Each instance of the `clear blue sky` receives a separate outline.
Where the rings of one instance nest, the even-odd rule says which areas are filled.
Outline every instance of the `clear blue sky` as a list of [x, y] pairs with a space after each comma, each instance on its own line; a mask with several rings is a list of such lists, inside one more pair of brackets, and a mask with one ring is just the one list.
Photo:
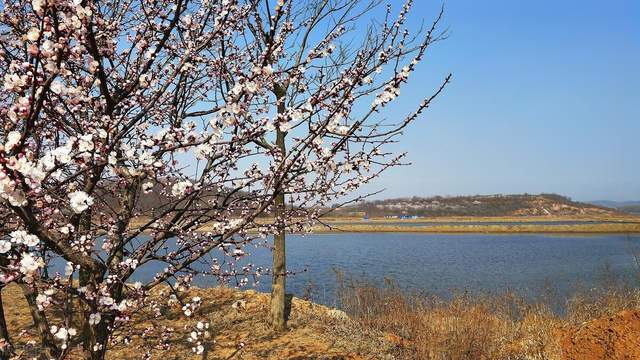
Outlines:
[[[443, 24], [450, 28], [450, 39], [434, 46], [430, 55], [421, 65], [393, 109], [405, 114], [449, 72], [454, 74], [454, 81], [421, 120], [411, 126], [396, 149], [409, 151], [410, 166], [390, 170], [377, 180], [374, 187], [387, 189], [379, 198], [416, 195], [420, 196], [499, 193], [523, 193], [556, 192], [580, 200], [640, 200], [640, 0], [582, 1], [447, 0]], [[413, 20], [433, 18], [442, 3], [421, 0], [416, 2]], [[396, 10], [402, 1], [392, 1]]]

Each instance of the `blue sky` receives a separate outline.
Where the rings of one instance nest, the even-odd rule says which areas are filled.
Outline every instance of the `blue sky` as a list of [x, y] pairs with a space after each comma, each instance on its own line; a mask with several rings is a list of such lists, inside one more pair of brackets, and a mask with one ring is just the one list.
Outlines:
[[[405, 196], [555, 192], [580, 200], [610, 199], [615, 200], [640, 200], [640, 1], [550, 1], [450, 0], [445, 2], [444, 24], [451, 29], [449, 39], [434, 46], [426, 60], [420, 66], [393, 109], [405, 114], [449, 72], [454, 74], [453, 82], [424, 116], [409, 128], [396, 150], [408, 152], [412, 166], [392, 169], [375, 182], [374, 189], [387, 188], [378, 198]], [[422, 0], [417, 2], [412, 17], [414, 27], [422, 19], [430, 21], [442, 3]], [[396, 10], [402, 1], [392, 1]]]

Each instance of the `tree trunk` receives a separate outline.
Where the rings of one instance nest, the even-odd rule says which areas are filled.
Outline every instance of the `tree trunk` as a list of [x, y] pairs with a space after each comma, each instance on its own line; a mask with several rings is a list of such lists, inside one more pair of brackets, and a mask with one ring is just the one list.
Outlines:
[[[84, 360], [103, 360], [106, 354], [110, 333], [109, 328], [115, 323], [115, 316], [112, 314], [102, 314], [101, 322], [92, 327], [87, 324], [90, 336], [85, 341], [88, 345], [89, 351], [85, 348]], [[111, 296], [118, 304], [122, 299], [123, 283], [117, 282], [112, 287]], [[110, 264], [111, 269], [115, 268], [122, 260], [124, 255], [122, 249], [119, 249], [115, 254]], [[89, 309], [89, 311], [85, 313], [85, 318], [89, 319], [92, 309]], [[94, 346], [98, 346], [96, 350], [92, 350]]]
[[107, 342], [109, 338], [109, 326], [113, 324], [113, 316], [104, 316], [99, 324], [93, 326], [85, 343], [89, 345], [83, 349], [83, 359], [88, 360], [103, 360], [105, 357], [107, 349]]
[[52, 335], [44, 312], [38, 309], [36, 298], [36, 289], [28, 284], [20, 284], [24, 295], [28, 303], [29, 308], [34, 324], [38, 330], [42, 346], [39, 358], [42, 359], [51, 359], [59, 357], [59, 350], [56, 345]]
[[[277, 233], [274, 238], [272, 286], [271, 299], [271, 323], [274, 330], [281, 331], [286, 328], [285, 307], [286, 285], [286, 272], [285, 233], [284, 227], [279, 221]], [[284, 193], [279, 193], [276, 198], [276, 208], [275, 215], [278, 220], [284, 215]]]
[[[92, 350], [96, 343], [96, 336], [94, 328], [89, 323], [90, 316], [93, 312], [93, 308], [91, 304], [81, 300], [79, 303], [82, 325], [81, 334], [83, 349], [83, 359], [100, 359], [95, 357], [97, 353]], [[91, 292], [96, 290], [96, 282], [93, 274], [91, 270], [84, 267], [79, 268], [79, 286], [89, 288]], [[89, 230], [91, 225], [91, 219], [92, 213], [90, 208], [81, 217], [79, 225], [79, 231], [82, 232]]]
[[[81, 310], [80, 312], [82, 316], [81, 320], [82, 322], [82, 331], [81, 329], [83, 348], [83, 359], [91, 359], [93, 352], [93, 346], [95, 343], [95, 336], [92, 327], [89, 323], [90, 314], [92, 313], [91, 305], [83, 301], [80, 301], [79, 306]], [[79, 287], [87, 287], [91, 285], [91, 275], [88, 269], [80, 268], [79, 275]], [[94, 289], [92, 285], [90, 289]]]
[[4, 348], [0, 350], [0, 359], [7, 359], [11, 357], [12, 351], [12, 345], [10, 339], [5, 317], [2, 299], [2, 290], [0, 287], [0, 341], [3, 341], [2, 346], [3, 344]]
[[[283, 331], [286, 327], [286, 315], [285, 311], [286, 295], [286, 259], [285, 244], [286, 240], [284, 219], [285, 215], [285, 199], [284, 190], [282, 184], [285, 175], [281, 173], [281, 178], [276, 185], [275, 208], [275, 220], [277, 227], [277, 232], [274, 238], [272, 277], [271, 306], [270, 313], [272, 328], [276, 331]], [[277, 128], [276, 145], [280, 151], [283, 164], [286, 156], [286, 146], [285, 141], [286, 133]], [[278, 113], [283, 114], [286, 110], [284, 102], [285, 90], [277, 85], [275, 89], [275, 94], [278, 101]]]
[[[109, 337], [109, 327], [112, 326], [115, 319], [112, 314], [102, 314], [102, 318], [100, 323], [93, 325], [89, 324], [90, 315], [97, 310], [89, 303], [81, 301], [82, 329], [82, 335], [83, 351], [82, 358], [86, 360], [103, 360], [106, 354]], [[81, 286], [87, 286], [92, 290], [96, 288], [96, 283], [98, 282], [94, 276], [100, 276], [92, 274], [90, 271], [81, 269], [79, 279]]]
[[[101, 322], [92, 326], [89, 323], [90, 315], [96, 311], [95, 305], [87, 303], [83, 307], [83, 358], [86, 360], [103, 360], [106, 354], [110, 335], [110, 331], [115, 321], [114, 313], [102, 314]], [[110, 254], [107, 266], [108, 270], [111, 274], [117, 274], [116, 270], [124, 258], [124, 252], [121, 246], [122, 235], [128, 223], [126, 220], [131, 218], [133, 209], [135, 206], [135, 193], [140, 183], [136, 181], [130, 185], [121, 203], [122, 207], [127, 210], [127, 214], [120, 214], [117, 222], [118, 235], [110, 239], [116, 248], [115, 252]], [[93, 290], [96, 288], [102, 276], [95, 277], [91, 272], [80, 270], [80, 282], [83, 287], [90, 283]], [[123, 282], [118, 281], [111, 285], [110, 295], [117, 304], [122, 300], [123, 286]], [[91, 209], [84, 214], [80, 225], [83, 230], [88, 230], [91, 226]]]

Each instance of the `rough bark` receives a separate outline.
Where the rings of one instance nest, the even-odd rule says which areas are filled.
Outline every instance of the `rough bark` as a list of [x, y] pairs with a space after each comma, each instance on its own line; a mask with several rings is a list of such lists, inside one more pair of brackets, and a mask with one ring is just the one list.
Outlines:
[[[285, 309], [286, 283], [286, 255], [285, 248], [286, 236], [283, 226], [278, 225], [278, 231], [274, 238], [272, 287], [271, 298], [271, 322], [274, 330], [279, 331], [286, 329]], [[284, 193], [277, 194], [275, 202], [276, 206], [275, 217], [281, 217], [284, 209]]]
[[[277, 232], [274, 238], [271, 300], [270, 315], [272, 328], [276, 331], [283, 331], [286, 327], [286, 315], [285, 311], [286, 289], [286, 256], [285, 247], [286, 239], [284, 222], [285, 210], [285, 199], [284, 190], [282, 187], [282, 181], [279, 181], [276, 187], [275, 200], [275, 216], [277, 227]], [[285, 142], [286, 134], [278, 129], [277, 132], [276, 145], [281, 154], [283, 160], [286, 156], [286, 146]], [[284, 102], [284, 98], [285, 90], [278, 86], [276, 86], [275, 92], [278, 103], [278, 113], [284, 113], [285, 109]]]
[[46, 316], [44, 312], [38, 309], [36, 298], [36, 290], [32, 285], [22, 283], [20, 286], [27, 301], [34, 325], [38, 330], [41, 342], [41, 352], [39, 356], [40, 359], [51, 359], [59, 357], [60, 352], [56, 345], [50, 330]]
[[9, 333], [6, 322], [3, 305], [1, 287], [0, 289], [0, 341], [3, 341], [2, 345], [5, 348], [0, 349], [0, 359], [10, 358], [12, 351], [12, 345], [10, 339]]

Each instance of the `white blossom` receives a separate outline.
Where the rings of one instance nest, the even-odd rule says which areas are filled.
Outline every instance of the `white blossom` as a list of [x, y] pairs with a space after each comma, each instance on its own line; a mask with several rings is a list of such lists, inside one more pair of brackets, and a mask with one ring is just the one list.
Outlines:
[[3, 254], [7, 253], [11, 248], [11, 243], [8, 241], [4, 240], [0, 240], [0, 253]]
[[78, 144], [80, 153], [81, 152], [89, 152], [93, 150], [94, 149], [93, 136], [92, 134], [88, 134], [80, 137]]
[[146, 74], [144, 74], [139, 77], [139, 84], [142, 88], [146, 88], [149, 87], [148, 75]]
[[38, 296], [36, 298], [36, 302], [38, 306], [41, 310], [49, 305], [50, 305], [50, 297], [44, 294], [38, 294]]
[[65, 93], [66, 89], [64, 85], [58, 81], [54, 81], [50, 86], [51, 91], [55, 93], [55, 94], [62, 95]]
[[11, 242], [18, 244], [23, 244], [29, 246], [35, 246], [39, 244], [39, 240], [38, 237], [23, 230], [17, 230], [10, 233]]
[[7, 134], [7, 140], [4, 145], [5, 151], [7, 151], [13, 149], [19, 142], [22, 136], [20, 132], [16, 131], [12, 131]]
[[44, 169], [48, 171], [53, 169], [55, 166], [55, 158], [52, 153], [47, 153], [47, 154], [43, 156], [40, 160], [41, 165], [45, 168]]
[[89, 319], [89, 324], [92, 325], [96, 325], [100, 323], [101, 319], [101, 317], [100, 313], [91, 313]]
[[241, 249], [234, 249], [233, 254], [235, 256], [241, 256], [245, 255], [245, 252]]
[[150, 193], [153, 189], [154, 185], [153, 182], [149, 182], [151, 181], [143, 183], [142, 188], [143, 192], [146, 194]]
[[25, 245], [33, 247], [38, 245], [40, 241], [36, 235], [35, 235], [30, 234], [25, 237], [24, 242]]
[[29, 29], [26, 35], [27, 40], [32, 41], [32, 42], [37, 41], [40, 35], [40, 32], [38, 28], [34, 27], [33, 27]]
[[53, 156], [54, 156], [56, 160], [63, 164], [68, 164], [71, 160], [71, 147], [69, 146], [63, 146], [55, 149], [51, 152]]
[[77, 332], [74, 328], [71, 328], [67, 329], [63, 327], [57, 328], [55, 325], [51, 327], [51, 333], [55, 335], [54, 336], [60, 340], [65, 341], [71, 336], [75, 336]]
[[117, 161], [117, 158], [116, 153], [112, 152], [111, 152], [108, 157], [108, 164], [112, 166], [116, 165]]
[[[3, 85], [5, 90], [14, 91], [18, 90], [25, 86], [26, 84], [26, 76], [20, 76], [16, 74], [6, 74], [4, 77], [4, 81]], [[13, 116], [16, 116], [14, 111]]]
[[265, 75], [270, 76], [274, 71], [271, 65], [268, 65], [262, 68], [262, 73]]
[[245, 89], [250, 93], [255, 93], [257, 90], [257, 86], [255, 82], [247, 82], [245, 85]]
[[74, 191], [68, 195], [70, 200], [70, 205], [72, 209], [75, 213], [81, 213], [87, 209], [93, 204], [94, 200], [89, 195], [82, 191]]
[[213, 153], [213, 147], [210, 145], [205, 143], [197, 146], [194, 152], [195, 158], [201, 160], [206, 158]]
[[41, 267], [43, 266], [42, 259], [33, 256], [29, 253], [23, 253], [21, 257], [20, 264], [20, 272], [28, 276], [30, 276]]
[[63, 234], [69, 234], [70, 230], [72, 226], [71, 224], [66, 224], [68, 225], [61, 226], [58, 230]]
[[292, 127], [290, 123], [285, 121], [281, 121], [279, 124], [279, 130], [283, 132], [288, 132]]
[[67, 277], [71, 276], [74, 271], [74, 264], [71, 262], [67, 262], [67, 263], [65, 266], [65, 270], [64, 272], [66, 277]]
[[44, 10], [44, 7], [46, 3], [46, 0], [32, 0], [32, 6], [34, 11], [39, 14]]
[[115, 303], [114, 299], [108, 296], [103, 296], [99, 298], [99, 303], [104, 306], [110, 306], [114, 304]]
[[175, 183], [172, 187], [172, 195], [176, 197], [180, 197], [184, 196], [188, 189], [189, 190], [193, 185], [192, 181], [187, 180]]
[[408, 66], [404, 66], [406, 67], [403, 67], [401, 73], [401, 77], [405, 79], [409, 76], [410, 72], [410, 68]]

